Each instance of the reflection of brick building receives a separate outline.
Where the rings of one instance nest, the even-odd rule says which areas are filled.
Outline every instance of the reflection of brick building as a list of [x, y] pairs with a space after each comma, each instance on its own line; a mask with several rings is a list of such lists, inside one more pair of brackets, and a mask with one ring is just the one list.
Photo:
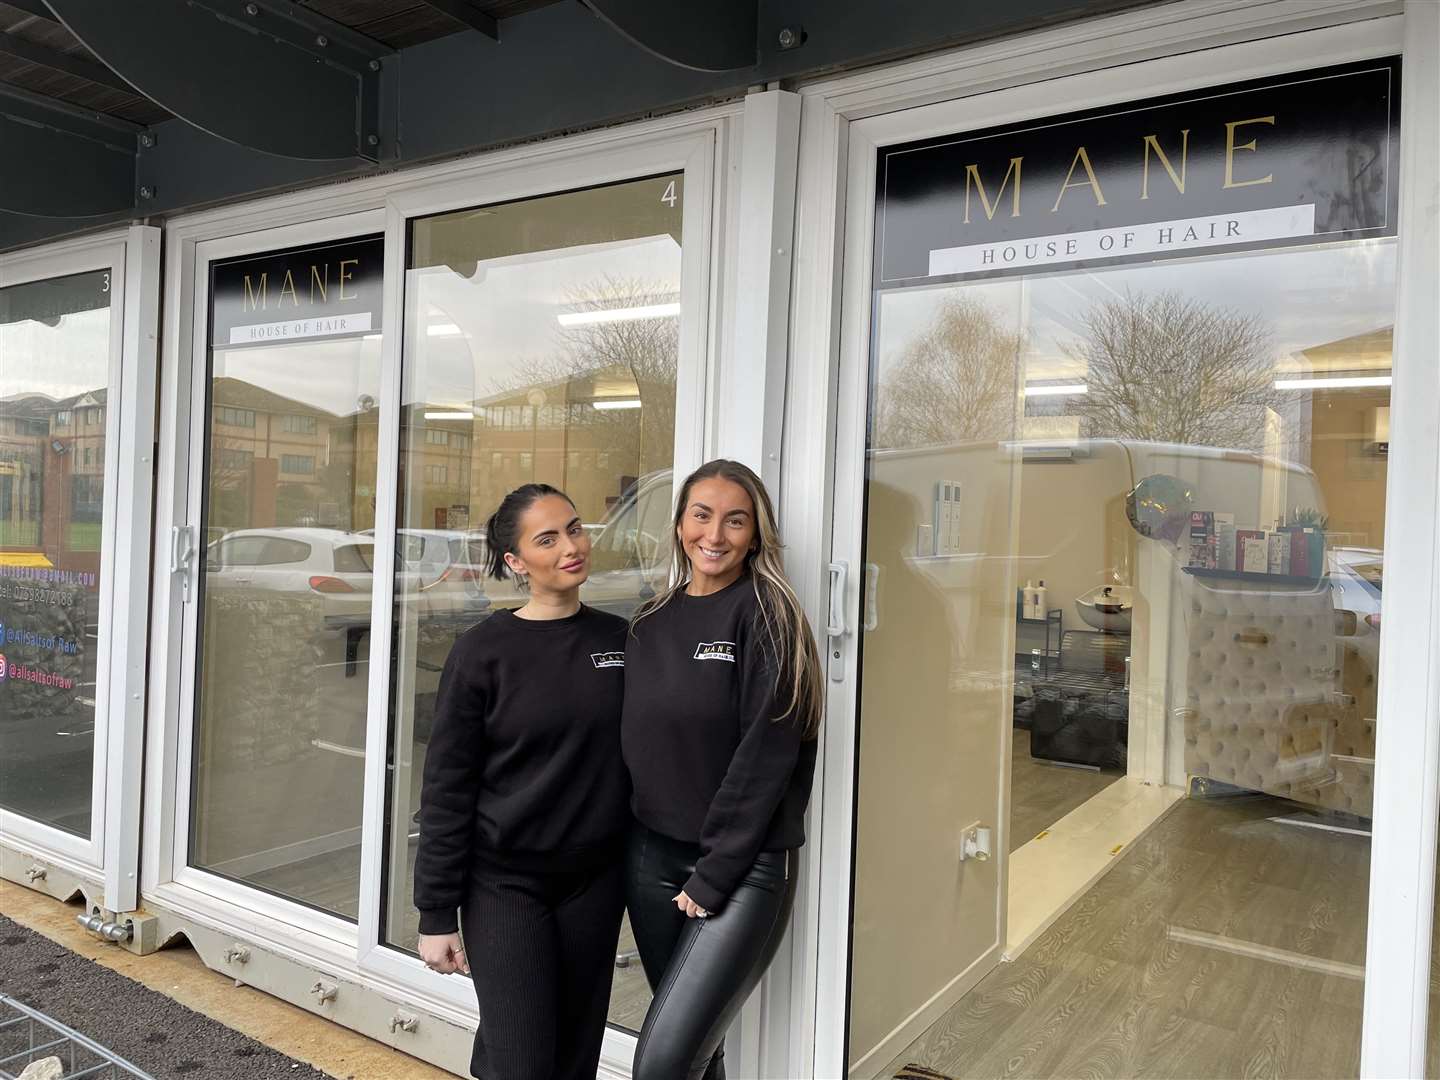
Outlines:
[[320, 526], [354, 531], [374, 526], [374, 491], [356, 483], [356, 475], [374, 475], [356, 470], [361, 441], [373, 444], [373, 438], [360, 440], [357, 432], [376, 429], [376, 410], [342, 416], [235, 378], [215, 378], [211, 387], [210, 527], [223, 531], [238, 528], [275, 526]]
[[507, 492], [532, 480], [551, 484], [569, 493], [586, 522], [601, 522], [610, 507], [638, 476], [670, 464], [673, 444], [674, 385], [641, 386], [627, 369], [618, 369], [516, 389], [474, 401], [472, 418], [452, 418], [455, 406], [423, 404], [407, 405], [402, 440], [402, 470], [406, 471], [410, 501], [404, 513], [411, 528], [461, 527], [456, 515], [478, 528]]
[[16, 395], [0, 402], [0, 550], [39, 554], [54, 567], [98, 573], [104, 496], [106, 390], [100, 389], [58, 400], [40, 394]]

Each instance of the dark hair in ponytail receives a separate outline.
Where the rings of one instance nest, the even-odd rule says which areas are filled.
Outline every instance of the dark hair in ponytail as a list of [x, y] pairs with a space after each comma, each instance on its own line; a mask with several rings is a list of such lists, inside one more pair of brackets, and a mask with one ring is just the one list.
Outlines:
[[506, 553], [516, 553], [519, 539], [518, 530], [520, 516], [538, 499], [554, 495], [563, 498], [573, 506], [573, 501], [562, 491], [545, 483], [529, 483], [516, 488], [505, 496], [496, 510], [486, 522], [486, 543], [488, 554], [487, 574], [497, 580], [504, 580], [509, 570], [504, 558]]

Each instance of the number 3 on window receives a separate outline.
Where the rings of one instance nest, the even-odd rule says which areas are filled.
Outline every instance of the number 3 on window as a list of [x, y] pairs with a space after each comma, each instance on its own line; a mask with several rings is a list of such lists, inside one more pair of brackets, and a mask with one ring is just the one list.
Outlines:
[[103, 281], [102, 286], [102, 293], [107, 293], [110, 291], [111, 283], [111, 273], [107, 271], [102, 274]]
[[673, 209], [676, 205], [678, 198], [676, 191], [676, 182], [672, 179], [668, 184], [660, 199]]

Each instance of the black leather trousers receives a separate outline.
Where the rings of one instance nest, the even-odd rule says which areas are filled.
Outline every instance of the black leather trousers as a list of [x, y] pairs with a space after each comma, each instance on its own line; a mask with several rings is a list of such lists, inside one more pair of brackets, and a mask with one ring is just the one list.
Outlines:
[[639, 1036], [632, 1075], [634, 1080], [724, 1080], [723, 1041], [728, 1027], [770, 963], [786, 930], [795, 895], [794, 851], [762, 852], [720, 912], [703, 919], [685, 917], [673, 900], [693, 872], [700, 853], [697, 845], [666, 838], [637, 823], [627, 851], [626, 896], [632, 930], [654, 998]]

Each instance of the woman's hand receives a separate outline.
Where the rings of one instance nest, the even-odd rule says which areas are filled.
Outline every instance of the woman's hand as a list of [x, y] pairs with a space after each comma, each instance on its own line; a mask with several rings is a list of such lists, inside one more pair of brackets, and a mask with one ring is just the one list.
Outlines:
[[710, 913], [691, 899], [686, 892], [682, 891], [676, 896], [672, 898], [679, 909], [691, 918], [707, 918]]
[[436, 935], [420, 935], [418, 949], [421, 957], [428, 968], [442, 974], [461, 972], [469, 976], [470, 970], [461, 941], [458, 933]]

